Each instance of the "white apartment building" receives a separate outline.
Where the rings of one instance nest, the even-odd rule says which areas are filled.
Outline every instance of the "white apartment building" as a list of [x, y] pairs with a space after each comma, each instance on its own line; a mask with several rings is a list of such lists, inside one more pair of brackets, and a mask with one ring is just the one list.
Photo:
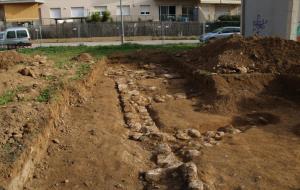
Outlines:
[[[69, 21], [83, 20], [89, 15], [94, 12], [99, 12], [101, 13], [106, 10], [110, 12], [113, 20], [116, 21], [120, 20], [120, 9], [119, 0], [0, 0], [0, 23], [2, 22], [8, 24], [39, 23], [41, 20], [43, 24], [52, 24]], [[141, 20], [158, 21], [214, 21], [221, 15], [228, 14], [235, 15], [240, 13], [241, 0], [122, 0], [123, 4], [123, 8], [122, 8], [125, 21], [137, 21]]]
[[[123, 5], [122, 8], [125, 21], [136, 21], [140, 20], [159, 21], [212, 21], [216, 20], [221, 15], [228, 14], [233, 15], [240, 14], [240, 10], [241, 0], [122, 0]], [[76, 18], [82, 18], [87, 16], [93, 12], [98, 12], [109, 11], [114, 21], [118, 21], [120, 18], [120, 0], [44, 0], [44, 3], [40, 5], [40, 16], [44, 23], [52, 23], [56, 19], [68, 20]]]

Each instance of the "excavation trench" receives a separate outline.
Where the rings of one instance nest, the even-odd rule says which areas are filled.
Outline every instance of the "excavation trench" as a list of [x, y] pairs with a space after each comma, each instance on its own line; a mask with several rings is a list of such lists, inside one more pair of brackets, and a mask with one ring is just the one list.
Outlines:
[[[62, 91], [62, 99], [49, 105], [51, 109], [49, 121], [40, 134], [16, 166], [12, 176], [0, 184], [6, 189], [22, 189], [25, 183], [25, 189], [43, 190], [48, 189], [194, 189], [232, 189], [243, 188], [244, 183], [253, 189], [268, 187], [271, 181], [266, 180], [251, 182], [252, 178], [267, 179], [274, 178], [275, 174], [266, 173], [262, 168], [271, 165], [264, 159], [268, 154], [268, 149], [272, 150], [273, 164], [279, 161], [290, 151], [294, 152], [295, 157], [290, 155], [287, 159], [296, 164], [299, 147], [296, 129], [300, 122], [297, 115], [298, 105], [298, 77], [253, 74], [245, 75], [214, 75], [198, 72], [189, 73], [189, 69], [177, 69], [185, 66], [143, 62], [114, 61], [103, 61], [97, 64], [92, 72], [84, 81]], [[297, 167], [290, 175], [296, 178], [288, 182], [297, 188]], [[287, 93], [282, 94], [282, 86], [285, 82], [289, 84]], [[248, 160], [246, 167], [241, 167], [240, 158]], [[255, 142], [259, 142], [265, 146], [257, 147]], [[276, 165], [275, 170], [281, 171], [280, 165]], [[236, 179], [237, 174], [242, 177]], [[273, 154], [277, 152], [278, 158]], [[278, 172], [278, 176], [284, 175]]]
[[51, 138], [53, 131], [57, 130], [57, 127], [63, 124], [65, 115], [68, 114], [71, 107], [83, 101], [84, 97], [88, 95], [88, 90], [94, 83], [97, 76], [99, 72], [103, 72], [103, 68], [104, 62], [101, 60], [93, 70], [84, 80], [73, 82], [64, 86], [59, 93], [54, 101], [49, 102], [49, 104], [44, 105], [44, 109], [41, 111], [48, 110], [45, 111], [46, 115], [43, 113], [39, 113], [45, 118], [39, 123], [40, 127], [30, 139], [25, 142], [24, 146], [18, 154], [17, 152], [13, 159], [5, 161], [7, 169], [2, 173], [0, 181], [0, 187], [4, 189], [10, 190], [14, 190], [23, 189], [25, 184], [33, 175], [36, 166], [44, 157], [51, 142]]

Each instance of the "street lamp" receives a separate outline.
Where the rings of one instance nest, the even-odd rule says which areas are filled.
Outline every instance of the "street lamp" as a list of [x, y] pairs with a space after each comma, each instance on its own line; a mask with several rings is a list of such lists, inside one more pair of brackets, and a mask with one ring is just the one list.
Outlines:
[[121, 23], [121, 42], [122, 46], [124, 43], [125, 34], [124, 33], [124, 26], [123, 15], [122, 4], [122, 0], [120, 0], [120, 9]]

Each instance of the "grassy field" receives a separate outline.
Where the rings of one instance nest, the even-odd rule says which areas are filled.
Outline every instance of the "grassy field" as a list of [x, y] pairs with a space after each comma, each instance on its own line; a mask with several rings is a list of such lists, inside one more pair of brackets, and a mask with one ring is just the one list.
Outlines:
[[57, 63], [62, 63], [67, 62], [73, 57], [81, 53], [89, 53], [93, 56], [97, 58], [108, 56], [114, 53], [121, 52], [130, 52], [130, 51], [150, 49], [156, 50], [176, 52], [177, 51], [188, 50], [197, 47], [197, 45], [195, 44], [187, 44], [165, 45], [144, 45], [128, 44], [124, 44], [126, 45], [118, 46], [102, 46], [90, 47], [86, 46], [68, 47], [44, 47], [32, 49], [20, 49], [19, 52], [31, 55], [39, 54], [40, 55], [44, 55], [51, 59]]

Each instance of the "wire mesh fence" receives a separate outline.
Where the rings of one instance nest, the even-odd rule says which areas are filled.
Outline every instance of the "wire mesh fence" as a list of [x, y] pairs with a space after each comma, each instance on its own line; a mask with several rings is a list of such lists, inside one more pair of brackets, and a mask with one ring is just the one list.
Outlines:
[[[104, 37], [108, 37], [119, 36], [121, 31], [119, 22], [108, 22], [104, 23], [98, 22], [100, 23], [66, 23], [54, 25], [33, 26], [28, 28], [31, 34], [32, 39], [38, 39], [42, 37], [43, 39], [64, 38], [81, 38]], [[124, 25], [125, 32], [125, 36], [197, 36], [203, 34], [205, 31], [205, 24], [197, 22], [125, 22]]]

